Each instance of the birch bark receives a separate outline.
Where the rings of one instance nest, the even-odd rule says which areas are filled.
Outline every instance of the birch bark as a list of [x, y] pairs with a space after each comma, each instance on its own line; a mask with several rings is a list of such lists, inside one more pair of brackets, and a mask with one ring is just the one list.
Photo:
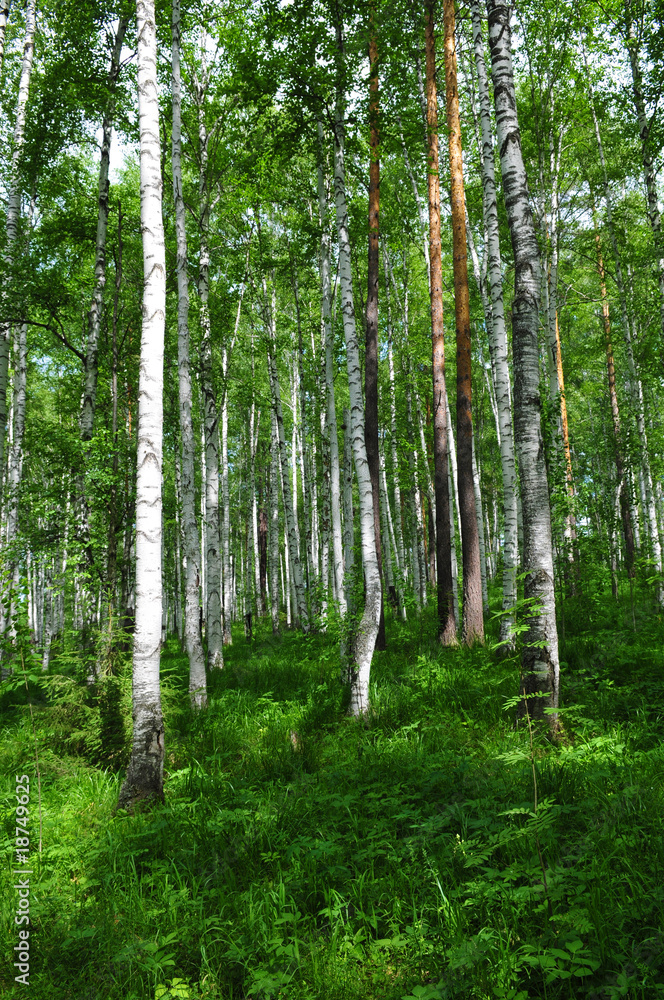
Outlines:
[[378, 633], [381, 612], [382, 590], [375, 540], [373, 492], [364, 436], [365, 418], [362, 392], [359, 348], [355, 320], [348, 213], [346, 199], [344, 97], [345, 64], [342, 25], [338, 22], [336, 27], [337, 41], [337, 93], [334, 135], [334, 181], [336, 217], [339, 251], [339, 279], [349, 387], [352, 449], [359, 495], [360, 533], [365, 590], [363, 612], [353, 640], [353, 663], [349, 671], [351, 695], [349, 712], [357, 716], [367, 713], [369, 706], [369, 683], [371, 663]]
[[148, 799], [163, 800], [164, 731], [160, 699], [159, 670], [161, 639], [162, 571], [161, 556], [163, 396], [163, 370], [166, 284], [165, 253], [162, 213], [162, 194], [157, 76], [157, 40], [153, 0], [137, 0], [138, 40], [138, 79], [141, 193], [141, 227], [143, 240], [144, 282], [139, 388], [136, 499], [136, 621], [133, 656], [133, 740], [131, 761], [119, 797], [119, 807], [132, 811], [138, 803]]
[[[515, 380], [515, 435], [518, 452], [523, 516], [525, 584], [524, 595], [529, 602], [528, 627], [522, 658], [522, 711], [542, 716], [545, 707], [558, 708], [559, 669], [549, 497], [541, 428], [541, 403], [539, 393], [539, 363], [538, 340], [541, 265], [521, 147], [511, 54], [510, 7], [495, 0], [487, 0], [497, 131], [504, 193], [515, 264], [515, 290], [513, 304], [513, 345]], [[555, 712], [548, 717], [552, 730], [558, 728]], [[524, 699], [530, 696], [531, 706]], [[543, 697], [531, 698], [541, 692]]]
[[326, 407], [326, 421], [329, 438], [330, 470], [330, 498], [334, 587], [341, 617], [345, 616], [347, 609], [344, 586], [342, 535], [340, 503], [340, 472], [338, 435], [334, 389], [333, 332], [331, 320], [332, 306], [332, 294], [330, 268], [330, 238], [327, 224], [328, 214], [328, 196], [325, 182], [323, 162], [323, 126], [318, 122], [319, 159], [317, 176], [318, 182], [319, 221], [321, 228], [320, 251], [320, 267], [322, 302], [322, 320], [324, 340]]
[[201, 78], [197, 86], [200, 170], [199, 179], [200, 247], [198, 290], [200, 305], [201, 349], [201, 376], [204, 418], [205, 462], [205, 556], [207, 604], [206, 617], [207, 660], [209, 669], [223, 669], [222, 595], [222, 564], [220, 548], [219, 485], [219, 454], [220, 450], [219, 417], [213, 374], [211, 332], [209, 305], [209, 198], [207, 170], [208, 158], [208, 137], [205, 119], [205, 103], [207, 88], [207, 68], [203, 41]]
[[176, 263], [178, 298], [178, 378], [181, 467], [182, 531], [184, 544], [185, 582], [184, 636], [189, 662], [189, 691], [192, 705], [197, 708], [204, 707], [207, 700], [205, 666], [205, 656], [200, 635], [200, 597], [201, 555], [195, 509], [195, 441], [192, 414], [192, 392], [190, 366], [189, 297], [187, 270], [187, 258], [188, 254], [181, 166], [181, 90], [180, 45], [181, 31], [180, 0], [172, 0], [172, 169], [177, 249]]
[[11, 7], [11, 0], [3, 0], [0, 9], [0, 74], [2, 71], [4, 56], [6, 29]]
[[433, 409], [434, 443], [437, 592], [437, 602], [439, 637], [442, 645], [456, 644], [456, 625], [453, 607], [453, 591], [451, 557], [450, 506], [448, 475], [448, 454], [443, 317], [438, 142], [438, 121], [434, 19], [434, 0], [426, 0], [427, 21], [426, 28], [426, 81], [427, 95], [429, 230], [430, 290], [432, 334]]
[[510, 380], [508, 365], [508, 348], [503, 299], [502, 266], [500, 248], [490, 101], [484, 53], [484, 45], [479, 0], [471, 0], [475, 64], [477, 69], [482, 143], [482, 171], [484, 220], [487, 236], [488, 280], [491, 309], [490, 320], [487, 324], [499, 425], [504, 529], [503, 564], [503, 614], [501, 618], [500, 639], [510, 650], [514, 645], [514, 609], [517, 599], [518, 532], [517, 517], [517, 491], [512, 420], [512, 406]]
[[[378, 116], [379, 107], [378, 51], [374, 15], [374, 7], [372, 2], [369, 14], [369, 128], [370, 162], [369, 173], [368, 250], [365, 357], [364, 375], [365, 389], [365, 445], [372, 487], [375, 542], [379, 575], [383, 577], [381, 535], [379, 469], [378, 397], [378, 293], [379, 271], [379, 190], [380, 180]], [[386, 647], [384, 612], [384, 601], [382, 596], [376, 648], [383, 651]]]
[[[34, 52], [35, 18], [36, 0], [27, 0], [25, 34], [14, 129], [10, 179], [7, 205], [4, 262], [8, 274], [13, 266], [20, 219], [21, 201], [21, 187], [20, 168], [25, 140], [25, 126]], [[11, 323], [0, 324], [0, 493], [2, 488], [5, 466], [5, 446], [7, 430], [7, 391], [11, 328]]]
[[[403, 533], [401, 517], [401, 491], [399, 479], [399, 468], [397, 442], [396, 402], [395, 373], [393, 343], [393, 334], [389, 285], [389, 271], [386, 248], [384, 248], [385, 293], [387, 312], [387, 327], [389, 378], [390, 390], [390, 440], [393, 475], [393, 482], [395, 515], [394, 520], [397, 566], [402, 578], [406, 570], [405, 562]], [[397, 588], [400, 598], [400, 604], [405, 614], [405, 606], [403, 602], [403, 585], [402, 580], [398, 579]]]
[[269, 561], [270, 606], [273, 634], [278, 634], [280, 629], [279, 622], [279, 571], [280, 567], [279, 544], [279, 442], [274, 407], [271, 412], [270, 488]]
[[276, 359], [276, 297], [273, 285], [272, 304], [268, 303], [266, 280], [263, 276], [263, 297], [265, 324], [268, 334], [267, 355], [269, 379], [276, 423], [283, 489], [284, 513], [289, 560], [295, 597], [296, 613], [303, 631], [308, 631], [309, 621], [306, 597], [293, 509], [293, 502], [288, 464], [288, 451], [285, 435], [280, 388]]

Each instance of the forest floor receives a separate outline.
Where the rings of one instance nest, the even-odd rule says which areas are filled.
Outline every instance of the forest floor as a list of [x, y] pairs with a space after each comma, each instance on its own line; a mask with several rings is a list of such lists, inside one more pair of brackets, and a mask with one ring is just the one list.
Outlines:
[[[252, 643], [237, 632], [223, 671], [211, 678], [209, 709], [195, 717], [188, 708], [186, 659], [172, 640], [162, 658], [167, 761], [164, 805], [134, 818], [114, 813], [130, 731], [130, 665], [127, 658], [91, 692], [79, 656], [56, 651], [48, 675], [30, 680], [32, 717], [20, 677], [0, 695], [3, 863], [0, 890], [0, 996], [18, 995], [25, 987], [14, 983], [17, 896], [14, 891], [15, 775], [30, 774], [30, 996], [37, 1000], [169, 1000], [173, 999], [400, 1000], [568, 998], [664, 998], [664, 622], [642, 604], [633, 625], [630, 612], [609, 599], [573, 598], [565, 603], [565, 638], [561, 644], [564, 735], [556, 746], [526, 725], [514, 726], [519, 662], [499, 659], [490, 649], [441, 650], [433, 640], [434, 622], [428, 614], [413, 622], [388, 621], [388, 652], [376, 654], [372, 674], [372, 714], [365, 725], [345, 717], [334, 637], [260, 634]], [[34, 744], [41, 774], [41, 855]]]

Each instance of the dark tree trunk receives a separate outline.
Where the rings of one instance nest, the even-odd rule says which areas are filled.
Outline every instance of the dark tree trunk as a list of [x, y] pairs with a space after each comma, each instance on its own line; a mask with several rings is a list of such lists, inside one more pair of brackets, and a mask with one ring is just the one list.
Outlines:
[[446, 97], [451, 185], [451, 202], [453, 233], [453, 261], [455, 300], [457, 375], [457, 456], [459, 511], [461, 520], [463, 576], [463, 642], [469, 645], [484, 640], [483, 610], [479, 539], [473, 475], [473, 434], [471, 400], [471, 349], [469, 297], [461, 132], [457, 83], [457, 63], [455, 43], [455, 13], [454, 0], [444, 0]]

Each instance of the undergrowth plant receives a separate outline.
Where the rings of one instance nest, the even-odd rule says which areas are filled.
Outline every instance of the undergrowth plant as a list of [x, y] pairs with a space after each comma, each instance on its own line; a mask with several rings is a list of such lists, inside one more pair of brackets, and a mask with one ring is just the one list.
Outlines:
[[34, 735], [39, 743], [43, 804], [43, 849], [33, 889], [31, 987], [39, 1000], [98, 997], [104, 1000], [269, 1000], [361, 1000], [444, 1000], [448, 998], [577, 1000], [648, 999], [664, 995], [664, 750], [664, 658], [661, 621], [645, 614], [635, 635], [629, 610], [602, 633], [571, 612], [577, 596], [567, 606], [567, 639], [562, 647], [563, 737], [556, 743], [529, 719], [515, 727], [519, 660], [485, 648], [442, 650], [428, 622], [388, 619], [388, 650], [375, 656], [370, 715], [361, 722], [347, 717], [339, 676], [338, 633], [273, 637], [259, 620], [251, 642], [238, 634], [226, 653], [224, 670], [209, 676], [209, 709], [195, 714], [189, 706], [187, 661], [172, 639], [162, 655], [162, 686], [166, 733], [166, 802], [135, 818], [113, 813], [129, 743], [129, 663], [91, 687], [81, 673], [54, 662], [48, 673], [26, 670], [28, 687], [14, 675], [0, 693], [3, 842], [0, 990], [12, 996], [13, 898], [10, 849], [14, 830], [12, 783], [15, 773], [34, 772]]

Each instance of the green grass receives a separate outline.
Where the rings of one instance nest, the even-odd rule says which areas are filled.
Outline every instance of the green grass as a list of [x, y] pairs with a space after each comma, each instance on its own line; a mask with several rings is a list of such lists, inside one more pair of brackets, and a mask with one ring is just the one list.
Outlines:
[[[112, 816], [127, 750], [128, 669], [95, 699], [74, 679], [56, 680], [57, 657], [48, 691], [31, 685], [42, 778], [43, 852], [32, 879], [31, 996], [40, 1000], [169, 1000], [174, 997], [319, 1000], [483, 998], [592, 1000], [664, 998], [664, 745], [664, 627], [643, 611], [636, 635], [610, 607], [589, 625], [590, 612], [569, 601], [562, 658], [565, 737], [557, 747], [536, 732], [531, 753], [528, 729], [513, 727], [513, 710], [503, 707], [518, 689], [518, 667], [482, 649], [443, 651], [430, 639], [432, 620], [389, 624], [389, 651], [374, 658], [371, 718], [365, 726], [345, 717], [334, 641], [324, 636], [262, 635], [252, 644], [237, 634], [223, 672], [210, 680], [210, 709], [196, 718], [188, 709], [186, 661], [172, 641], [162, 657], [167, 746], [165, 805], [138, 817]], [[34, 742], [24, 692], [3, 694], [0, 745], [4, 860], [0, 898], [3, 996], [13, 994], [14, 896], [11, 886], [14, 773], [34, 772]], [[37, 816], [36, 785], [33, 778], [32, 815]], [[539, 806], [534, 812], [533, 759]]]

